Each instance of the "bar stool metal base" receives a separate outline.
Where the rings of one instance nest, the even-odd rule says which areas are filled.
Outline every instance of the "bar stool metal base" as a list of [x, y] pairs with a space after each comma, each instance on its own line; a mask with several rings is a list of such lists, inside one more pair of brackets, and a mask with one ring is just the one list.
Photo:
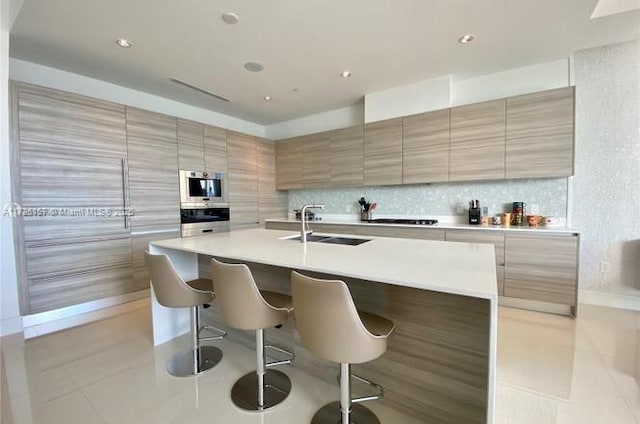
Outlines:
[[177, 377], [187, 377], [201, 374], [217, 365], [221, 361], [223, 354], [219, 348], [211, 346], [200, 346], [199, 348], [180, 353], [171, 358], [167, 364], [167, 369], [170, 374]]
[[[336, 401], [324, 406], [316, 412], [311, 421], [311, 424], [338, 424], [342, 423], [340, 402]], [[380, 422], [376, 415], [369, 409], [362, 405], [358, 404], [352, 404], [351, 408], [350, 421], [353, 424], [380, 424]]]
[[262, 411], [277, 405], [285, 400], [288, 396], [291, 390], [291, 381], [285, 373], [275, 370], [269, 369], [265, 371], [264, 380], [264, 406], [260, 407], [258, 401], [259, 391], [258, 374], [254, 372], [249, 373], [240, 378], [234, 385], [231, 392], [231, 397], [234, 404], [241, 409], [251, 411]]

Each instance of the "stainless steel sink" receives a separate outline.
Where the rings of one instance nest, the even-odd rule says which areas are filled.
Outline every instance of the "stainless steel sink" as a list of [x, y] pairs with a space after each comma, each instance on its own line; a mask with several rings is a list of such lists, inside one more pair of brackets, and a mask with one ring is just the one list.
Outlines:
[[[336, 244], [356, 246], [362, 244], [371, 240], [371, 239], [352, 238], [346, 237], [327, 236], [311, 234], [312, 235], [307, 235], [307, 242], [314, 242]], [[289, 240], [300, 241], [300, 236], [296, 236], [286, 239]]]

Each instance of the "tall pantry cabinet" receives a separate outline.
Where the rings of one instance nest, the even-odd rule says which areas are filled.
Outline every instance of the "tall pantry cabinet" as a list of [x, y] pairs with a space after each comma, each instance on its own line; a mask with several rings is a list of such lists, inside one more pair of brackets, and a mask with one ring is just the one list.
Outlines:
[[134, 291], [131, 263], [131, 240], [128, 217], [110, 212], [128, 206], [127, 177], [126, 115], [124, 106], [40, 87], [13, 83], [11, 93], [12, 147], [13, 199], [23, 210], [23, 215], [13, 218], [17, 250], [22, 314], [32, 314], [101, 298]]

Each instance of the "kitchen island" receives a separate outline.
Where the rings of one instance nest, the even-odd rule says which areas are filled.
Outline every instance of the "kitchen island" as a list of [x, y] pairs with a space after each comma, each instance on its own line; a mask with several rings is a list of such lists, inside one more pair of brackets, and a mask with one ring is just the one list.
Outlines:
[[[207, 258], [216, 257], [229, 262], [243, 262], [250, 266], [259, 287], [286, 293], [290, 293], [289, 276], [291, 270], [322, 278], [340, 278], [348, 284], [358, 308], [387, 317], [396, 323], [397, 331], [388, 342], [388, 351], [380, 358], [372, 362], [355, 366], [355, 372], [382, 384], [386, 390], [383, 404], [428, 423], [492, 423], [494, 412], [496, 362], [497, 306], [495, 255], [492, 245], [371, 237], [368, 242], [355, 246], [309, 242], [305, 245], [290, 238], [297, 234], [289, 231], [255, 229], [205, 236], [157, 241], [150, 244], [151, 252], [168, 254], [183, 279], [193, 279], [208, 273]], [[290, 324], [281, 330], [268, 330], [266, 336], [297, 353], [294, 366], [326, 380], [335, 382], [336, 366], [312, 357], [298, 344], [294, 326]], [[152, 292], [154, 341], [158, 345], [190, 330], [188, 310], [171, 310], [158, 305]], [[218, 321], [215, 312], [209, 315], [213, 321]]]

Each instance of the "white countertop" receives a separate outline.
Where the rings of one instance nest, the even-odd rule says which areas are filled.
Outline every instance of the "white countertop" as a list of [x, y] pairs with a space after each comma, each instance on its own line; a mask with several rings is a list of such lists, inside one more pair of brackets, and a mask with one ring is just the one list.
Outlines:
[[[315, 220], [309, 221], [310, 228], [313, 229], [313, 224], [344, 225], [375, 226], [394, 227], [413, 228], [436, 229], [457, 229], [487, 231], [510, 231], [515, 232], [548, 233], [579, 234], [577, 229], [564, 226], [543, 226], [531, 227], [527, 225], [521, 226], [483, 225], [473, 225], [464, 223], [440, 222], [434, 225], [389, 224], [364, 222], [360, 221], [343, 219], [335, 219], [324, 217], [320, 220]], [[300, 220], [291, 220], [284, 218], [282, 219], [267, 219], [266, 222], [296, 223], [300, 224]], [[411, 219], [419, 219], [417, 218], [408, 218]]]
[[493, 245], [379, 237], [348, 236], [355, 238], [365, 238], [371, 241], [355, 246], [308, 242], [306, 246], [298, 241], [282, 239], [300, 234], [299, 232], [258, 229], [251, 229], [196, 237], [171, 239], [151, 242], [152, 246], [295, 269], [313, 271], [421, 289], [497, 300], [497, 285], [494, 249]]

